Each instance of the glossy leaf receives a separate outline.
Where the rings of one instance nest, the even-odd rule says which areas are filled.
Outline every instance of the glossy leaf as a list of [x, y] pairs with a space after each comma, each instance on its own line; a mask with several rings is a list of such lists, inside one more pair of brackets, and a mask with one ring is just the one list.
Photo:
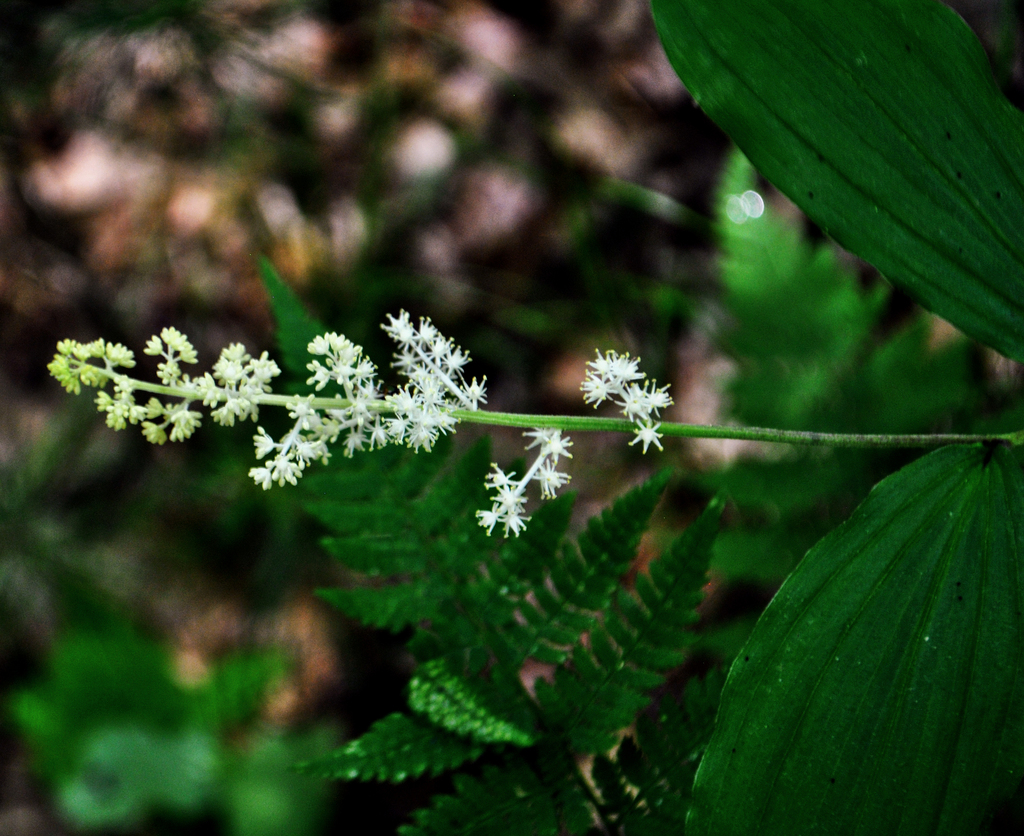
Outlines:
[[733, 139], [760, 171], [843, 246], [876, 265], [891, 281], [972, 336], [1017, 359], [1024, 359], [1024, 180], [1024, 119], [996, 89], [984, 52], [971, 31], [953, 11], [930, 0], [653, 0], [655, 20], [670, 60], [696, 101]]
[[697, 774], [687, 834], [975, 834], [994, 803], [1012, 793], [1024, 772], [1024, 598], [1020, 566], [1024, 555], [1024, 477], [1008, 449], [974, 446], [939, 449], [881, 482], [848, 520], [811, 550], [773, 599], [729, 673], [713, 737]]

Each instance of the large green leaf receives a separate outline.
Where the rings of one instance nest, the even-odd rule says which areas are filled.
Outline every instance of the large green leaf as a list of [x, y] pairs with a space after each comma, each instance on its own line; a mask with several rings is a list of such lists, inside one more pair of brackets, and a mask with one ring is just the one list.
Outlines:
[[812, 549], [772, 601], [731, 668], [712, 739], [697, 775], [688, 834], [959, 834], [975, 833], [993, 803], [1013, 792], [1024, 770], [1024, 593], [1021, 574], [1024, 555], [1024, 477], [1007, 448], [941, 448], [879, 483], [850, 519]]
[[1024, 119], [996, 89], [984, 52], [966, 25], [948, 7], [926, 0], [653, 0], [655, 21], [670, 60], [697, 102], [733, 139], [759, 169], [840, 244], [876, 265], [888, 278], [964, 331], [1018, 360], [1024, 358]]

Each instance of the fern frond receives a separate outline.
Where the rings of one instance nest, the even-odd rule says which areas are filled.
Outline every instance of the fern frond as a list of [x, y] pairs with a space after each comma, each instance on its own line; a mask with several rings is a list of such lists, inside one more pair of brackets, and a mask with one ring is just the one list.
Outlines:
[[487, 505], [489, 501], [484, 478], [490, 467], [491, 457], [489, 437], [484, 437], [477, 442], [423, 492], [420, 499], [411, 506], [418, 523], [429, 536], [445, 530], [448, 525], [460, 525], [468, 520], [480, 531], [479, 536], [472, 538], [478, 548], [478, 553], [489, 545], [488, 538], [475, 517], [476, 510]]
[[581, 555], [588, 564], [605, 565], [618, 570], [618, 576], [628, 569], [635, 555], [642, 534], [669, 481], [672, 472], [665, 469], [620, 498], [600, 515], [591, 519], [583, 533], [578, 537]]
[[593, 779], [603, 801], [602, 806], [626, 833], [644, 836], [662, 836], [666, 833], [682, 832], [688, 810], [692, 783], [701, 756], [710, 737], [724, 676], [715, 669], [704, 680], [690, 679], [680, 703], [668, 697], [662, 700], [657, 721], [643, 713], [638, 719], [634, 737], [625, 737], [612, 757], [597, 757], [594, 762]]
[[[393, 575], [416, 571], [421, 565], [423, 557], [419, 539], [413, 531], [393, 528], [385, 534], [380, 533], [380, 525], [369, 526], [360, 534], [342, 537], [323, 537], [320, 544], [334, 557], [351, 570], [367, 577]], [[391, 513], [374, 518], [387, 525], [393, 522]]]
[[[423, 630], [412, 645], [416, 655], [434, 665], [430, 658], [474, 646], [487, 647], [498, 663], [490, 682], [480, 677], [460, 681], [454, 676], [446, 677], [442, 688], [435, 672], [428, 681], [416, 679], [411, 694], [421, 702], [419, 710], [444, 727], [461, 733], [481, 735], [493, 724], [514, 736], [503, 741], [526, 745], [533, 725], [521, 703], [505, 699], [501, 705], [492, 699], [499, 692], [526, 697], [517, 677], [524, 662], [531, 657], [548, 662], [561, 663], [583, 634], [598, 628], [622, 576], [632, 561], [640, 537], [669, 477], [664, 473], [628, 493], [599, 517], [592, 520], [581, 539], [581, 549], [555, 550], [568, 522], [571, 499], [556, 501], [538, 511], [522, 545], [506, 547], [502, 560], [488, 562], [486, 570], [465, 575], [462, 583], [449, 585], [449, 598], [428, 633], [437, 640], [430, 645]], [[638, 695], [652, 683], [632, 681], [633, 691], [609, 688], [601, 693], [617, 709], [616, 718], [631, 712], [621, 726], [628, 725], [636, 711], [646, 705], [647, 698]], [[477, 703], [486, 694], [492, 697], [486, 719], [477, 716]]]
[[575, 755], [552, 739], [545, 739], [538, 745], [536, 762], [543, 782], [548, 787], [557, 809], [562, 825], [562, 835], [596, 833], [594, 826], [598, 818], [594, 797], [589, 788], [584, 789], [585, 781]]
[[195, 710], [201, 721], [211, 729], [231, 728], [253, 719], [260, 709], [269, 688], [286, 674], [289, 666], [283, 655], [275, 654], [238, 653], [222, 661], [214, 668], [210, 677], [195, 693]]
[[502, 689], [481, 678], [467, 675], [466, 671], [453, 668], [448, 658], [440, 658], [420, 665], [409, 685], [409, 707], [441, 727], [484, 744], [510, 744], [520, 747], [530, 746], [536, 739], [532, 713], [519, 693], [519, 689]]
[[638, 788], [637, 802], [654, 808], [660, 805], [651, 799], [658, 794], [654, 790], [675, 796], [688, 796], [695, 770], [710, 738], [725, 676], [719, 669], [713, 669], [702, 679], [693, 678], [689, 681], [679, 702], [666, 698], [660, 703], [657, 721], [645, 715], [637, 719], [636, 740], [644, 758], [645, 771], [642, 775], [626, 773]]
[[492, 571], [499, 573], [500, 580], [517, 583], [530, 588], [542, 585], [548, 573], [553, 557], [557, 552], [568, 528], [576, 494], [569, 492], [546, 502], [532, 514], [529, 526], [517, 537], [506, 540], [499, 560]]
[[456, 792], [451, 795], [435, 796], [431, 807], [419, 810], [414, 815], [416, 824], [401, 827], [398, 832], [402, 836], [448, 836], [455, 833], [461, 836], [557, 836], [561, 833], [558, 812], [551, 789], [544, 784], [535, 772], [520, 759], [513, 759], [502, 767], [485, 767], [480, 778], [457, 774], [454, 779]]
[[561, 664], [581, 635], [594, 627], [611, 601], [621, 579], [635, 557], [637, 545], [669, 478], [669, 472], [663, 472], [625, 494], [599, 516], [592, 519], [579, 538], [579, 550], [567, 544], [560, 551], [544, 555], [541, 549], [528, 547], [512, 553], [516, 574], [530, 579], [529, 594], [519, 596], [517, 611], [522, 621], [509, 624], [505, 632], [508, 665], [517, 670], [528, 657], [552, 664]]
[[410, 451], [387, 448], [338, 462], [332, 460], [327, 468], [316, 470], [303, 478], [304, 507], [333, 534], [320, 541], [328, 551], [353, 571], [369, 575], [386, 575], [412, 571], [422, 567], [421, 536], [410, 517], [409, 508], [447, 461], [451, 448], [447, 442], [428, 453], [414, 454]]
[[699, 600], [723, 503], [716, 498], [696, 521], [650, 567], [650, 576], [638, 575], [635, 596], [621, 588], [603, 623], [595, 626], [589, 635], [589, 647], [579, 643], [572, 650], [571, 666], [558, 668], [553, 685], [543, 681], [537, 684], [537, 698], [543, 710], [545, 722], [567, 735], [573, 747], [582, 752], [602, 752], [614, 745], [618, 731], [629, 725], [649, 701], [647, 694], [663, 681], [663, 673], [681, 662], [684, 650], [694, 638], [686, 629], [697, 619], [694, 610]]
[[[416, 626], [409, 648], [419, 662], [409, 686], [410, 718], [394, 715], [309, 769], [336, 778], [399, 778], [449, 769], [493, 747], [505, 749], [501, 767], [487, 767], [479, 777], [454, 776], [456, 791], [416, 814], [416, 824], [400, 831], [408, 836], [448, 833], [583, 834], [597, 822], [596, 797], [576, 770], [578, 755], [608, 750], [649, 703], [649, 695], [686, 646], [722, 504], [716, 501], [637, 581], [635, 594], [621, 590], [621, 578], [633, 561], [640, 538], [668, 480], [666, 472], [627, 493], [587, 526], [576, 545], [563, 543], [574, 499], [569, 495], [541, 506], [520, 538], [503, 544], [498, 555], [476, 522], [468, 480], [481, 485], [490, 454], [480, 446], [396, 503], [404, 511], [403, 552], [383, 559], [376, 587], [325, 591], [321, 595], [367, 623], [390, 628]], [[356, 520], [378, 522], [387, 515], [320, 508], [339, 536], [328, 544], [345, 563], [361, 563], [345, 554], [362, 534], [342, 528]], [[610, 773], [626, 810], [643, 819], [634, 800], [643, 789], [668, 811], [672, 802], [655, 796], [640, 771], [613, 763]], [[528, 659], [559, 665], [553, 686], [538, 679], [535, 700], [519, 678]], [[381, 548], [389, 533], [371, 531]]]
[[285, 369], [295, 378], [305, 379], [308, 373], [306, 365], [309, 360], [307, 345], [316, 337], [328, 330], [308, 313], [300, 300], [287, 284], [280, 278], [276, 270], [266, 257], [259, 257], [259, 270], [270, 300], [271, 307], [277, 326], [276, 336]]
[[419, 583], [395, 584], [379, 587], [335, 588], [317, 590], [317, 596], [361, 623], [381, 629], [397, 632], [409, 626], [415, 626], [434, 616], [444, 602], [449, 591], [448, 584], [442, 579], [425, 578]]
[[446, 453], [437, 449], [400, 459], [386, 476], [373, 465], [371, 459], [389, 452], [390, 447], [303, 479], [306, 494], [312, 496], [305, 506], [336, 535], [323, 540], [325, 547], [346, 566], [368, 576], [386, 579], [383, 585], [320, 591], [321, 597], [364, 623], [392, 630], [419, 625], [436, 618], [439, 624], [449, 619], [437, 618], [440, 608], [452, 598], [452, 589], [469, 577], [479, 573], [480, 556], [487, 551], [487, 536], [475, 521], [474, 513], [486, 500], [483, 479], [489, 467], [490, 447], [484, 438], [445, 471]]
[[304, 507], [334, 535], [322, 541], [329, 551], [352, 570], [367, 574], [396, 574], [422, 568], [424, 557], [421, 548], [424, 535], [417, 525], [413, 510], [450, 459], [451, 441], [442, 437], [432, 451], [416, 454], [408, 450], [390, 447], [338, 461], [336, 456], [326, 468], [320, 468], [303, 478]]
[[483, 747], [465, 738], [440, 729], [426, 721], [398, 713], [394, 713], [374, 723], [368, 731], [358, 738], [322, 757], [297, 765], [300, 771], [317, 777], [345, 780], [373, 780], [399, 782], [425, 774], [436, 775], [479, 757], [484, 751]]

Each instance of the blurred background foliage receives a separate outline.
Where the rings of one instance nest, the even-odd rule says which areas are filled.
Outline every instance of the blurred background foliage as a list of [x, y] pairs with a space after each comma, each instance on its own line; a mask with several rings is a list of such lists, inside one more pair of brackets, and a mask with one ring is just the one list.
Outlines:
[[[58, 338], [113, 338], [139, 351], [151, 333], [171, 324], [189, 334], [207, 365], [231, 340], [274, 352], [272, 301], [258, 269], [264, 255], [319, 320], [361, 342], [383, 370], [389, 351], [377, 324], [400, 307], [428, 316], [474, 355], [474, 373], [488, 375], [491, 408], [533, 412], [584, 412], [578, 386], [595, 347], [630, 350], [677, 398], [670, 419], [887, 433], [1024, 426], [1019, 367], [976, 346], [886, 287], [869, 267], [836, 250], [738, 157], [692, 102], [663, 57], [644, 0], [451, 0], [43, 0], [0, 0], [0, 678], [4, 700], [0, 745], [0, 832], [14, 836], [92, 832], [164, 834], [388, 833], [445, 781], [339, 788], [288, 771], [399, 707], [409, 667], [399, 638], [355, 628], [313, 595], [315, 589], [349, 581], [318, 544], [321, 531], [288, 490], [259, 491], [248, 479], [252, 433], [209, 425], [186, 444], [152, 448], [135, 433], [108, 431], [84, 399], [68, 398], [44, 371]], [[676, 685], [733, 655], [764, 604], [807, 546], [848, 514], [876, 480], [914, 454], [779, 449], [734, 442], [671, 443], [663, 457], [644, 459], [618, 437], [577, 438], [571, 467], [580, 521], [666, 462], [681, 473], [642, 550], [638, 568], [721, 487], [732, 495], [702, 611], [700, 652], [678, 673]], [[1017, 3], [966, 1], [954, 4], [980, 34], [1007, 95], [1022, 102]], [[496, 432], [494, 452], [505, 463], [522, 454], [516, 433]], [[480, 436], [467, 427], [457, 446]]]

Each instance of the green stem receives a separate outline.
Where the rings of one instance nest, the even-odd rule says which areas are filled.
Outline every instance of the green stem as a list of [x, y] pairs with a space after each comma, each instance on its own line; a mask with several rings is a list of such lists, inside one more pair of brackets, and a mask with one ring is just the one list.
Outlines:
[[[1024, 432], [997, 434], [883, 434], [833, 433], [719, 425], [709, 425], [662, 422], [658, 431], [666, 436], [693, 438], [710, 438], [754, 441], [812, 446], [875, 448], [937, 447], [946, 445], [991, 442], [1007, 443], [1013, 446], [1024, 443]], [[565, 431], [594, 431], [635, 432], [636, 425], [624, 419], [577, 416], [554, 416], [457, 410], [453, 413], [464, 422], [527, 428], [553, 428]]]
[[[658, 431], [667, 437], [728, 439], [810, 446], [823, 446], [853, 448], [923, 448], [957, 444], [995, 442], [1018, 446], [1024, 444], [1024, 431], [996, 434], [875, 434], [817, 432], [768, 428], [662, 422]], [[522, 414], [481, 410], [476, 411], [458, 409], [451, 412], [462, 422], [527, 429], [549, 428], [569, 432], [635, 432], [636, 425], [624, 419], [582, 416]], [[195, 401], [200, 399], [196, 393], [184, 388], [140, 381], [131, 378], [133, 389], [165, 396]], [[254, 399], [258, 405], [284, 407], [301, 397], [296, 395], [265, 394]], [[348, 400], [332, 397], [313, 397], [310, 405], [318, 410], [343, 409], [349, 405]], [[391, 409], [385, 400], [370, 405], [370, 409], [388, 413]], [[115, 372], [96, 369], [111, 378], [126, 377]]]

